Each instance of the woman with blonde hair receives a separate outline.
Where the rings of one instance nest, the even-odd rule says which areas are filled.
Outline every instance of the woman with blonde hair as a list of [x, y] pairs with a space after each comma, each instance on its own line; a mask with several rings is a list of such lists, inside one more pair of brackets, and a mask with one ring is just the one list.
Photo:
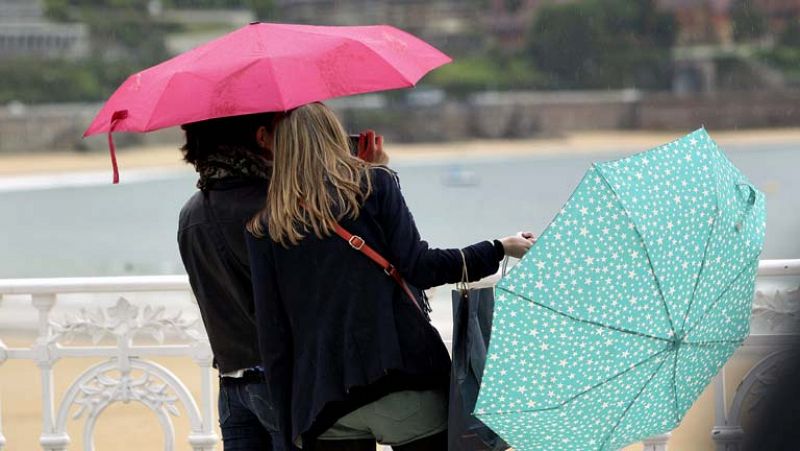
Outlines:
[[274, 138], [274, 169], [265, 207], [249, 224], [247, 241], [251, 266], [260, 349], [270, 399], [279, 411], [277, 427], [288, 443], [314, 450], [374, 450], [376, 441], [401, 451], [444, 450], [447, 446], [447, 391], [451, 361], [439, 335], [429, 322], [427, 302], [421, 290], [461, 280], [464, 266], [473, 281], [494, 273], [505, 254], [520, 258], [534, 241], [531, 234], [478, 243], [461, 249], [432, 249], [422, 241], [401, 193], [397, 176], [390, 169], [355, 158], [348, 149], [348, 138], [336, 116], [322, 104], [314, 103], [291, 110], [277, 120]]

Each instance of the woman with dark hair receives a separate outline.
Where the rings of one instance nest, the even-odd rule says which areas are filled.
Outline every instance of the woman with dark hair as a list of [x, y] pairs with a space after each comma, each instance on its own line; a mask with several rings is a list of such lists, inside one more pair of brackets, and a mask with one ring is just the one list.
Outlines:
[[198, 191], [186, 203], [180, 212], [178, 238], [180, 253], [199, 307], [214, 356], [214, 365], [220, 373], [219, 420], [225, 450], [284, 449], [272, 445], [281, 441], [272, 438], [277, 432], [273, 406], [267, 402], [266, 389], [260, 367], [249, 265], [244, 239], [245, 222], [263, 206], [271, 173], [271, 156], [273, 113], [215, 119], [182, 125], [187, 140], [182, 148], [185, 161], [193, 165], [199, 174]]
[[[375, 450], [376, 440], [401, 451], [446, 450], [447, 401], [450, 361], [443, 341], [428, 319], [423, 289], [460, 280], [465, 271], [473, 281], [494, 273], [505, 254], [520, 258], [532, 244], [532, 234], [478, 243], [462, 249], [431, 249], [422, 241], [402, 195], [396, 175], [389, 169], [354, 158], [348, 150], [347, 137], [335, 114], [317, 102], [291, 110], [276, 120], [273, 175], [264, 209], [248, 224], [247, 245], [250, 257], [259, 343], [270, 399], [278, 410], [278, 426], [286, 441], [312, 450]], [[376, 264], [375, 255], [389, 261]]]

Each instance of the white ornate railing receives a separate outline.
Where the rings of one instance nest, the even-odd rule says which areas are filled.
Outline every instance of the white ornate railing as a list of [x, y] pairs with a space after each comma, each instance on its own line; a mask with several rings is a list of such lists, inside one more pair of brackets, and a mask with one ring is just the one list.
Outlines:
[[[37, 336], [28, 347], [8, 347], [0, 339], [0, 365], [11, 359], [34, 361], [39, 368], [42, 391], [42, 430], [39, 441], [44, 450], [65, 450], [71, 441], [66, 429], [68, 421], [83, 419], [83, 443], [86, 450], [94, 450], [93, 438], [96, 421], [106, 408], [117, 402], [139, 402], [155, 413], [163, 430], [165, 450], [174, 450], [175, 440], [172, 417], [184, 411], [191, 426], [188, 441], [194, 450], [212, 450], [218, 441], [213, 422], [212, 354], [198, 317], [186, 276], [131, 277], [0, 280], [0, 312], [11, 308], [9, 304], [33, 306], [37, 314], [29, 321]], [[738, 353], [765, 356], [742, 381], [729, 410], [725, 396], [725, 367], [715, 379], [715, 424], [712, 434], [718, 450], [736, 451], [743, 436], [741, 414], [753, 404], [751, 398], [767, 385], [766, 376], [798, 340], [797, 330], [800, 325], [800, 298], [797, 279], [800, 274], [800, 260], [767, 260], [760, 263], [758, 291], [755, 296], [751, 335]], [[100, 357], [106, 360], [85, 369], [58, 400], [54, 392], [54, 366], [61, 358]], [[201, 377], [200, 406], [182, 381], [170, 370], [151, 359], [165, 356], [190, 357], [197, 365]], [[24, 329], [25, 314], [0, 316], [0, 333], [8, 333], [11, 327]], [[644, 451], [666, 451], [670, 434], [645, 440]], [[6, 445], [0, 416], [0, 451]], [[773, 278], [784, 278], [784, 282], [775, 284]], [[436, 325], [447, 331], [448, 325]]]
[[[84, 418], [83, 435], [84, 450], [94, 450], [93, 436], [97, 420], [106, 408], [117, 402], [139, 402], [154, 412], [163, 430], [165, 450], [173, 451], [175, 444], [172, 416], [178, 416], [182, 407], [190, 424], [189, 442], [194, 451], [211, 451], [218, 441], [213, 425], [211, 368], [212, 354], [202, 327], [198, 324], [196, 307], [184, 302], [193, 311], [188, 315], [180, 310], [167, 314], [167, 305], [137, 305], [128, 301], [141, 293], [158, 294], [165, 297], [172, 293], [189, 294], [189, 285], [186, 276], [157, 276], [153, 277], [132, 277], [0, 280], [0, 295], [3, 303], [19, 297], [27, 298], [38, 313], [37, 337], [29, 347], [8, 347], [0, 340], [0, 365], [10, 359], [23, 359], [35, 362], [40, 369], [42, 393], [42, 430], [40, 444], [44, 450], [66, 450], [71, 440], [66, 430], [68, 421]], [[72, 382], [60, 401], [56, 401], [53, 386], [54, 366], [61, 358], [100, 357], [108, 359], [88, 368]], [[192, 358], [197, 365], [201, 378], [200, 408], [190, 391], [174, 373], [150, 358], [165, 356], [183, 356]], [[77, 295], [87, 298], [76, 303], [82, 307], [56, 315], [52, 312], [62, 298]], [[117, 298], [115, 304], [103, 308], [91, 304], [109, 293]], [[0, 423], [0, 450], [6, 444]], [[156, 343], [139, 344], [148, 338]], [[79, 339], [88, 339], [88, 343], [74, 343]], [[102, 345], [111, 339], [115, 345]], [[63, 302], [75, 304], [74, 298]]]

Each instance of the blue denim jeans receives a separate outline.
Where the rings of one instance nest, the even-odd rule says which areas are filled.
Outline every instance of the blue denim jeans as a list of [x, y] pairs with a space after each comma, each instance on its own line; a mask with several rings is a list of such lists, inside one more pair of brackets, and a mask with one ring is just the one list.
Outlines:
[[231, 385], [220, 385], [219, 402], [219, 419], [222, 436], [224, 451], [249, 451], [262, 450], [267, 451], [274, 450], [272, 436], [278, 437], [277, 419], [276, 418], [277, 412], [267, 400], [265, 383], [242, 383]]

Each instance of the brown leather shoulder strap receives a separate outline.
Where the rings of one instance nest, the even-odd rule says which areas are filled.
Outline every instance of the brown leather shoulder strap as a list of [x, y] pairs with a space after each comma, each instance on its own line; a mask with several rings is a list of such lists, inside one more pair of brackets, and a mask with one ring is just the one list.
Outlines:
[[334, 229], [337, 235], [346, 241], [354, 249], [361, 252], [382, 268], [386, 274], [394, 280], [403, 290], [420, 312], [424, 312], [415, 296], [413, 294], [402, 276], [393, 265], [365, 242], [364, 239], [357, 235], [354, 235], [342, 227], [340, 224], [336, 223]]

